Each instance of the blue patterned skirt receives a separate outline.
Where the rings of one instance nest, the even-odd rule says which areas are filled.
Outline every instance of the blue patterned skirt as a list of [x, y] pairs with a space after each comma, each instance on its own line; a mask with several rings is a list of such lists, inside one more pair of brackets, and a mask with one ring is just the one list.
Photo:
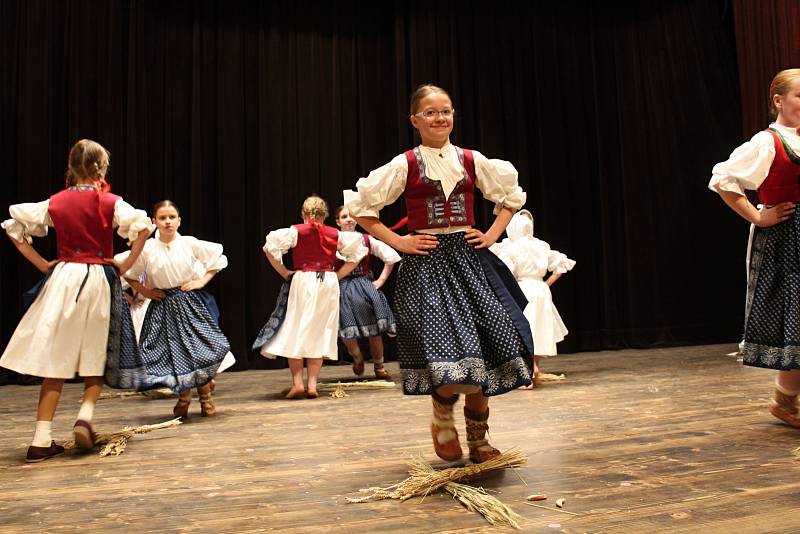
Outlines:
[[177, 288], [164, 290], [167, 296], [161, 301], [150, 301], [142, 327], [139, 344], [140, 360], [123, 367], [123, 379], [119, 387], [142, 390], [162, 387], [166, 387], [177, 393], [205, 385], [215, 376], [220, 364], [230, 349], [229, 343], [210, 311], [200, 291], [185, 292]]
[[767, 228], [755, 227], [752, 240], [745, 313], [745, 331], [743, 349], [743, 363], [748, 365], [779, 370], [800, 369], [800, 210], [796, 210], [791, 219]]
[[373, 286], [373, 279], [371, 275], [349, 277], [342, 279], [340, 283], [339, 337], [347, 339], [367, 338], [385, 333], [391, 336], [396, 335], [396, 325], [395, 318], [384, 294]]
[[452, 384], [478, 386], [486, 396], [498, 395], [531, 383], [533, 346], [529, 325], [522, 312], [526, 302], [512, 275], [501, 261], [488, 250], [476, 250], [466, 241], [464, 233], [438, 235], [439, 245], [427, 255], [405, 255], [399, 271], [395, 294], [398, 353], [405, 394], [431, 394], [441, 385]]

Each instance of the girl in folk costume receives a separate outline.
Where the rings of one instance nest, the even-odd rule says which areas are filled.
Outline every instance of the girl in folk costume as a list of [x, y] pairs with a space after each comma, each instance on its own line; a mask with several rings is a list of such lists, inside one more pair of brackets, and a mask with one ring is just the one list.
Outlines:
[[[800, 198], [800, 134], [800, 69], [788, 69], [778, 73], [771, 83], [769, 92], [773, 121], [767, 129], [756, 134], [750, 140], [734, 150], [728, 160], [714, 166], [709, 187], [720, 194], [725, 203], [755, 227], [751, 239], [745, 315], [744, 340], [742, 346], [743, 364], [777, 370], [774, 398], [768, 410], [775, 416], [793, 427], [800, 428], [800, 416], [797, 402], [800, 389], [800, 305], [796, 290], [797, 250], [800, 245], [800, 211], [795, 210]], [[750, 203], [744, 193], [745, 189], [756, 189], [763, 207], [760, 211]]]
[[[338, 360], [337, 336], [339, 329], [339, 280], [350, 274], [367, 252], [362, 243], [362, 235], [354, 232], [341, 232], [323, 224], [329, 212], [325, 200], [312, 195], [303, 202], [301, 213], [304, 222], [288, 228], [272, 231], [267, 235], [263, 250], [271, 265], [286, 282], [281, 291], [276, 309], [259, 334], [253, 348], [269, 359], [278, 356], [287, 358], [292, 377], [292, 386], [286, 397], [291, 400], [304, 394], [303, 365], [305, 359], [308, 370], [308, 398], [317, 398], [317, 381], [324, 359]], [[294, 270], [290, 271], [282, 264], [282, 256], [291, 249]], [[336, 257], [337, 249], [346, 262], [336, 269]]]
[[[423, 85], [411, 95], [410, 121], [420, 134], [421, 145], [398, 156], [357, 183], [357, 193], [345, 191], [346, 206], [362, 227], [405, 255], [398, 275], [394, 298], [398, 329], [398, 352], [405, 394], [431, 394], [433, 405], [432, 433], [434, 450], [444, 460], [457, 460], [463, 455], [453, 418], [453, 407], [460, 393], [466, 393], [464, 410], [470, 459], [480, 463], [500, 454], [487, 441], [489, 398], [531, 383], [529, 363], [533, 352], [529, 326], [521, 310], [522, 295], [507, 268], [488, 249], [500, 236], [516, 210], [524, 204], [527, 197], [517, 184], [517, 172], [509, 162], [488, 159], [477, 151], [464, 150], [449, 143], [455, 114], [448, 92], [436, 86]], [[400, 237], [378, 220], [378, 211], [403, 195], [406, 201], [410, 234]], [[496, 219], [486, 234], [473, 227], [473, 198], [477, 186], [486, 198], [496, 203]]]
[[[508, 237], [490, 249], [502, 259], [513, 273], [528, 301], [523, 313], [530, 323], [536, 355], [534, 357], [534, 381], [540, 374], [540, 361], [542, 356], [553, 356], [557, 354], [556, 344], [564, 339], [568, 331], [553, 303], [550, 288], [563, 274], [571, 270], [576, 262], [559, 252], [551, 249], [548, 243], [533, 237], [533, 215], [527, 210], [521, 210], [513, 216], [506, 230]], [[551, 273], [545, 282], [544, 276], [549, 272]], [[521, 389], [531, 389], [533, 385]]]
[[[147, 299], [136, 312], [144, 315], [138, 337], [143, 369], [125, 386], [137, 389], [167, 387], [179, 394], [179, 399], [173, 410], [174, 416], [187, 417], [193, 388], [197, 388], [202, 416], [214, 416], [216, 412], [211, 382], [226, 357], [231, 358], [228, 340], [219, 328], [216, 302], [203, 288], [227, 264], [222, 245], [179, 234], [181, 219], [179, 209], [172, 201], [164, 200], [153, 207], [153, 221], [157, 228], [156, 238], [147, 240], [141, 255], [128, 272], [126, 280], [132, 288]], [[127, 254], [121, 254], [117, 257], [123, 260]], [[139, 281], [143, 274], [146, 284]]]
[[[27, 452], [26, 462], [37, 462], [62, 453], [65, 449], [51, 440], [52, 422], [65, 379], [73, 378], [77, 372], [85, 381], [83, 400], [73, 429], [76, 447], [86, 449], [94, 447], [95, 434], [91, 423], [96, 402], [102, 390], [104, 370], [124, 352], [136, 349], [132, 326], [122, 294], [117, 271], [113, 265], [113, 229], [133, 244], [130, 257], [115, 266], [123, 273], [131, 266], [140, 253], [152, 226], [144, 211], [135, 209], [111, 192], [104, 178], [109, 165], [109, 153], [99, 144], [90, 140], [80, 140], [69, 152], [66, 189], [42, 202], [12, 205], [9, 210], [12, 217], [1, 224], [22, 255], [47, 276], [35, 300], [22, 318], [0, 360], [0, 365], [20, 373], [43, 377], [38, 405], [36, 429], [32, 443]], [[46, 236], [49, 227], [54, 227], [57, 234], [58, 259], [47, 262], [31, 245], [31, 236]]]
[[[393, 270], [394, 264], [400, 261], [400, 256], [394, 249], [367, 234], [363, 234], [364, 245], [368, 248], [369, 252], [350, 275], [340, 281], [339, 335], [353, 360], [353, 369], [356, 376], [364, 373], [364, 358], [357, 340], [366, 337], [369, 341], [370, 353], [373, 361], [375, 377], [388, 380], [390, 376], [384, 367], [384, 351], [382, 334], [396, 335], [395, 318], [384, 295], [379, 290], [384, 284]], [[357, 224], [346, 207], [342, 206], [335, 211], [336, 224], [344, 231], [353, 232]], [[385, 264], [378, 280], [373, 280], [370, 263], [370, 254], [375, 255]], [[340, 268], [344, 262], [337, 258], [336, 269]]]

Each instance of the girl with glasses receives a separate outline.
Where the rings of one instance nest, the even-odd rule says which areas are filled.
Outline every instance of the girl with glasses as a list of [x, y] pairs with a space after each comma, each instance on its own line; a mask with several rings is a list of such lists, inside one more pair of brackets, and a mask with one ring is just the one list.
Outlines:
[[[461, 393], [466, 394], [464, 411], [470, 460], [481, 463], [500, 454], [486, 439], [489, 414], [489, 398], [531, 383], [532, 342], [529, 326], [522, 312], [524, 297], [506, 266], [487, 249], [498, 240], [515, 211], [525, 203], [526, 196], [519, 186], [516, 168], [504, 160], [491, 160], [476, 151], [459, 148], [449, 143], [455, 114], [451, 98], [443, 88], [425, 84], [412, 93], [409, 120], [419, 134], [422, 144], [396, 157], [357, 182], [357, 192], [345, 191], [345, 204], [362, 228], [405, 255], [399, 270], [394, 298], [398, 335], [398, 357], [402, 372], [404, 394], [431, 395], [433, 408], [431, 431], [434, 450], [442, 460], [457, 461], [463, 454], [453, 418], [453, 407]], [[400, 237], [377, 218], [380, 210], [403, 195], [407, 209], [409, 234]], [[495, 220], [486, 233], [474, 227], [473, 200], [478, 191], [495, 204]]]

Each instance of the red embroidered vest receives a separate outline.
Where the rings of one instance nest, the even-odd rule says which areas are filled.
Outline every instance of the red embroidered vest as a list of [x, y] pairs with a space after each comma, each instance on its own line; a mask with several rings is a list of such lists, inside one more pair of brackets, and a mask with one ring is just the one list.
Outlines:
[[[372, 274], [371, 267], [369, 234], [362, 234], [363, 242], [367, 248], [368, 252], [348, 277], [366, 276]], [[337, 257], [335, 263], [335, 270], [338, 271], [343, 266], [345, 262]]]
[[405, 152], [408, 165], [408, 174], [404, 193], [408, 217], [408, 230], [474, 225], [473, 207], [475, 186], [475, 169], [472, 151], [455, 147], [460, 161], [464, 169], [464, 176], [451, 193], [449, 198], [445, 198], [443, 190], [439, 181], [431, 180], [425, 175], [425, 168], [419, 147]]
[[[322, 236], [315, 226], [309, 223], [293, 225], [298, 233], [297, 245], [292, 249], [293, 266], [295, 270], [308, 271], [334, 271], [336, 245], [338, 241], [338, 231], [334, 228], [325, 225], [321, 225]], [[325, 241], [327, 246], [322, 246]]]
[[774, 205], [784, 202], [800, 202], [800, 164], [794, 163], [789, 157], [778, 134], [772, 130], [766, 130], [772, 135], [775, 148], [775, 156], [767, 176], [757, 191], [760, 203], [767, 205]]
[[104, 229], [98, 209], [98, 202], [106, 221], [113, 222], [115, 202], [121, 197], [108, 192], [98, 196], [94, 189], [88, 190], [68, 189], [51, 196], [48, 211], [57, 235], [58, 260], [68, 262], [99, 264], [106, 263], [103, 258], [111, 258], [113, 254], [113, 225], [109, 224]]

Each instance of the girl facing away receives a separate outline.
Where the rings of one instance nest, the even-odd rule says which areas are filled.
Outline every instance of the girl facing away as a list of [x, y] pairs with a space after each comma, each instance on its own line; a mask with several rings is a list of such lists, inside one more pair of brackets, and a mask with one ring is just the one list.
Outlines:
[[[108, 151], [97, 142], [85, 139], [79, 141], [71, 148], [68, 158], [66, 188], [41, 202], [12, 205], [9, 209], [11, 218], [1, 224], [20, 253], [47, 277], [32, 304], [20, 321], [0, 360], [0, 365], [19, 373], [42, 377], [35, 433], [26, 456], [27, 462], [38, 462], [65, 452], [52, 438], [52, 423], [65, 380], [80, 375], [84, 380], [83, 400], [73, 429], [76, 448], [92, 449], [96, 437], [92, 424], [95, 404], [102, 390], [106, 366], [115, 362], [121, 353], [136, 348], [119, 281], [119, 273], [125, 273], [137, 259], [152, 228], [152, 224], [144, 211], [135, 209], [120, 197], [111, 193], [105, 178], [110, 162]], [[31, 236], [44, 237], [52, 226], [57, 234], [57, 258], [48, 262], [31, 246]], [[113, 261], [113, 229], [132, 244], [130, 256], [115, 265]]]
[[[800, 428], [797, 403], [800, 390], [800, 306], [795, 273], [798, 269], [796, 252], [800, 244], [800, 211], [795, 210], [800, 198], [800, 134], [800, 69], [788, 69], [775, 74], [769, 89], [769, 101], [773, 120], [766, 129], [757, 133], [747, 142], [735, 149], [727, 160], [714, 166], [709, 186], [728, 206], [754, 226], [751, 239], [745, 313], [744, 338], [741, 348], [744, 364], [777, 370], [774, 397], [768, 408], [771, 414], [793, 427]], [[757, 190], [762, 209], [755, 208], [745, 195], [744, 189]]]
[[[141, 254], [127, 274], [126, 281], [137, 292], [146, 298], [139, 339], [142, 367], [136, 382], [125, 385], [137, 389], [167, 387], [180, 395], [172, 412], [176, 417], [187, 417], [193, 388], [197, 388], [202, 416], [212, 416], [216, 414], [212, 382], [224, 359], [230, 355], [228, 341], [218, 325], [218, 310], [214, 297], [202, 289], [228, 264], [222, 245], [178, 233], [182, 220], [178, 206], [170, 200], [163, 200], [153, 206], [153, 218], [157, 231], [154, 239], [148, 239]], [[126, 253], [117, 257], [124, 260]]]
[[[501, 258], [511, 271], [519, 284], [528, 301], [523, 313], [529, 322], [532, 332], [535, 352], [534, 361], [534, 383], [541, 373], [540, 366], [541, 358], [557, 355], [557, 343], [563, 340], [568, 332], [553, 302], [550, 287], [565, 273], [572, 269], [576, 262], [560, 252], [551, 249], [548, 243], [533, 236], [534, 223], [532, 214], [527, 210], [521, 210], [513, 216], [506, 230], [508, 237], [501, 242], [492, 246], [491, 250]], [[521, 389], [532, 389], [532, 385]], [[545, 278], [549, 271], [550, 275]]]
[[[470, 460], [480, 463], [501, 454], [486, 439], [489, 415], [489, 398], [531, 383], [530, 361], [533, 353], [530, 328], [522, 312], [524, 298], [504, 263], [486, 249], [498, 240], [515, 211], [525, 204], [526, 196], [518, 185], [516, 169], [506, 161], [488, 159], [477, 151], [459, 148], [449, 143], [456, 113], [448, 92], [434, 85], [422, 85], [411, 96], [409, 120], [420, 136], [422, 144], [396, 157], [357, 182], [357, 193], [345, 191], [345, 204], [362, 228], [405, 255], [398, 275], [394, 298], [397, 321], [398, 353], [405, 395], [431, 395], [433, 408], [431, 432], [435, 453], [448, 462], [458, 460], [463, 454], [454, 422], [453, 407], [461, 393], [466, 394], [464, 411]], [[379, 210], [397, 200], [402, 194], [407, 205], [409, 234], [400, 237], [378, 219]], [[486, 233], [474, 227], [473, 200], [479, 189], [495, 206], [495, 220]]]
[[[350, 275], [340, 280], [339, 336], [353, 360], [353, 370], [356, 375], [362, 375], [364, 371], [364, 358], [358, 343], [359, 339], [367, 338], [373, 363], [375, 376], [380, 379], [389, 379], [390, 375], [384, 367], [384, 350], [382, 334], [396, 335], [396, 325], [394, 316], [385, 296], [378, 290], [383, 286], [390, 275], [395, 264], [400, 261], [400, 256], [394, 249], [367, 234], [362, 234], [364, 246], [368, 248], [369, 252]], [[345, 206], [340, 206], [335, 213], [336, 224], [344, 231], [353, 232], [356, 228], [356, 223]], [[370, 254], [377, 257], [385, 264], [378, 279], [373, 279], [370, 262]], [[343, 264], [343, 260], [337, 258], [337, 269]]]
[[[367, 252], [362, 243], [362, 235], [354, 232], [341, 232], [323, 224], [329, 213], [327, 205], [319, 196], [309, 196], [303, 203], [301, 210], [303, 223], [268, 232], [263, 250], [270, 264], [285, 281], [278, 299], [278, 304], [269, 321], [265, 324], [253, 346], [266, 358], [285, 357], [288, 361], [293, 384], [285, 398], [294, 400], [305, 393], [308, 398], [318, 398], [317, 381], [324, 359], [338, 360], [337, 336], [339, 331], [339, 281], [350, 274]], [[294, 271], [288, 270], [282, 262], [282, 256], [291, 250]], [[337, 270], [336, 265], [337, 250], [346, 261]], [[307, 392], [303, 380], [304, 361], [307, 367]]]

